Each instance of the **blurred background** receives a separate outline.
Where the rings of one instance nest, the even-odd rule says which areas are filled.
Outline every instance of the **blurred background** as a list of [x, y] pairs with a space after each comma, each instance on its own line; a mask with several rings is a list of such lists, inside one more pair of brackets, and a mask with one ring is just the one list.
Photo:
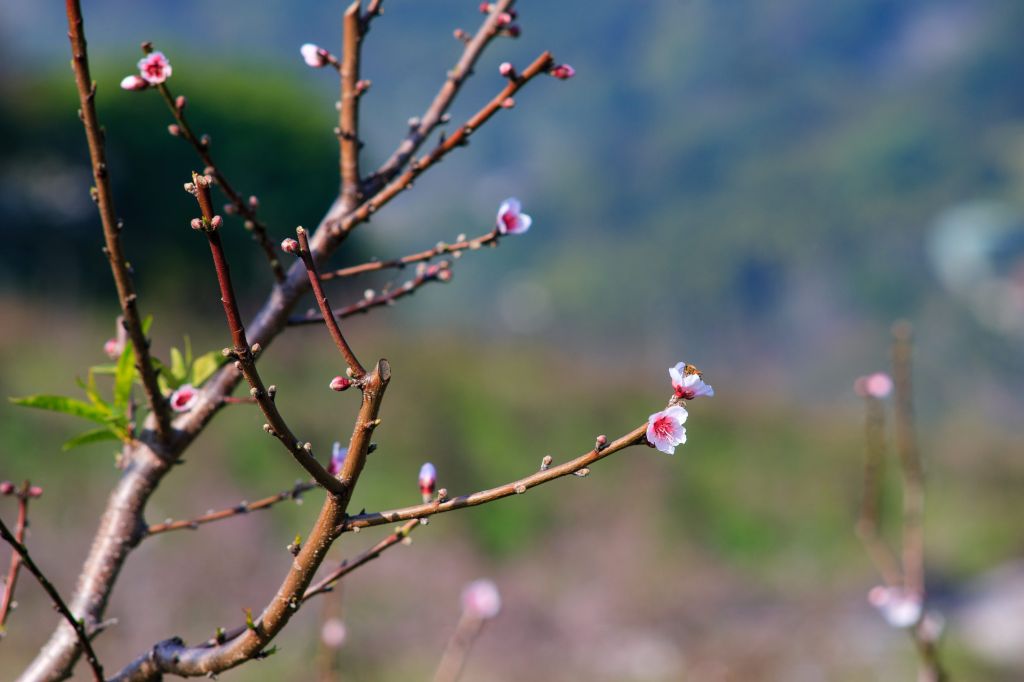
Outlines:
[[[343, 594], [306, 607], [278, 639], [279, 653], [225, 675], [232, 680], [313, 679], [322, 612], [342, 613], [349, 637], [337, 652], [345, 680], [427, 680], [458, 618], [461, 585], [489, 575], [504, 594], [504, 612], [486, 627], [468, 662], [466, 680], [908, 680], [916, 668], [911, 642], [874, 613], [864, 596], [879, 579], [852, 532], [860, 490], [863, 415], [853, 378], [888, 366], [889, 325], [900, 317], [915, 324], [915, 400], [928, 480], [927, 534], [930, 595], [948, 619], [944, 653], [955, 679], [1012, 680], [1024, 675], [1024, 426], [1024, 88], [1024, 5], [1014, 0], [642, 1], [622, 3], [520, 1], [521, 39], [496, 41], [451, 111], [458, 123], [501, 88], [500, 61], [524, 66], [545, 48], [578, 70], [570, 82], [539, 78], [475, 137], [378, 214], [334, 259], [339, 266], [412, 252], [490, 230], [500, 200], [517, 195], [535, 221], [529, 234], [454, 262], [454, 281], [347, 323], [348, 337], [362, 357], [387, 356], [395, 370], [374, 455], [353, 504], [370, 509], [416, 503], [419, 463], [432, 460], [450, 493], [468, 492], [533, 472], [544, 453], [561, 460], [587, 451], [598, 433], [623, 434], [665, 404], [669, 366], [682, 359], [700, 366], [718, 396], [692, 404], [687, 443], [674, 457], [635, 448], [595, 467], [589, 478], [557, 481], [521, 498], [439, 518], [344, 583]], [[212, 136], [214, 158], [241, 193], [257, 195], [273, 238], [316, 223], [337, 191], [336, 79], [302, 64], [298, 45], [312, 41], [339, 52], [341, 3], [140, 2], [86, 2], [86, 24], [118, 208], [158, 357], [188, 337], [197, 353], [225, 346], [227, 338], [206, 246], [187, 226], [196, 208], [180, 186], [199, 165], [187, 144], [166, 134], [169, 116], [157, 94], [118, 89], [149, 39], [173, 62], [172, 92], [187, 95], [192, 125]], [[104, 361], [117, 307], [101, 244], [60, 5], [14, 0], [0, 9], [0, 395], [80, 394], [74, 380]], [[320, 496], [147, 542], [130, 557], [107, 612], [119, 622], [98, 640], [98, 652], [110, 671], [171, 634], [195, 642], [263, 607], [291, 560], [284, 547], [314, 519]], [[60, 452], [85, 423], [16, 407], [0, 402], [0, 479], [31, 479], [47, 491], [31, 508], [33, 554], [69, 594], [117, 472], [110, 443]], [[365, 41], [363, 76], [374, 82], [361, 110], [365, 168], [385, 159], [461, 53], [451, 30], [479, 24], [475, 2], [391, 0]], [[223, 411], [149, 505], [149, 521], [186, 517], [288, 488], [299, 470], [262, 431], [254, 407], [239, 405]], [[267, 353], [263, 370], [292, 426], [323, 453], [348, 431], [356, 401], [326, 391], [339, 360], [321, 329], [288, 331]], [[24, 575], [8, 636], [0, 644], [0, 680], [12, 679], [50, 633], [55, 619], [39, 589]], [[225, 231], [245, 314], [256, 311], [270, 281], [262, 256], [233, 218]], [[336, 306], [392, 280], [370, 277], [329, 291]], [[343, 538], [331, 558], [349, 557], [384, 534], [377, 530]], [[14, 500], [4, 498], [0, 514], [12, 520]], [[900, 509], [894, 480], [886, 511]]]

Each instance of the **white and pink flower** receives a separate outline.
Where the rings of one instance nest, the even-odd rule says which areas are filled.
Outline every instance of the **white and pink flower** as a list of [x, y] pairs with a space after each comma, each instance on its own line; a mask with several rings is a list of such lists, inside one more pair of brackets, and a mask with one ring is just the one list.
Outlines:
[[532, 223], [532, 218], [528, 215], [521, 212], [521, 204], [519, 200], [515, 198], [508, 198], [500, 205], [497, 216], [497, 228], [501, 234], [507, 234], [516, 235], [525, 233], [530, 227]]
[[418, 483], [424, 503], [429, 502], [432, 498], [435, 491], [437, 476], [437, 472], [435, 466], [428, 462], [423, 464], [419, 472]]
[[199, 391], [189, 384], [183, 384], [172, 393], [170, 397], [170, 404], [173, 410], [180, 412], [186, 412], [193, 408], [198, 401], [199, 397]]
[[467, 584], [462, 593], [462, 603], [464, 612], [483, 621], [497, 616], [501, 608], [501, 597], [496, 585], [493, 581], [486, 579], [479, 579]]
[[670, 378], [676, 397], [681, 399], [690, 400], [700, 396], [714, 397], [714, 391], [712, 387], [704, 382], [699, 372], [693, 370], [687, 371], [688, 364], [681, 362], [674, 367], [669, 368]]
[[898, 587], [876, 586], [868, 592], [868, 602], [878, 610], [889, 625], [895, 628], [908, 628], [914, 626], [922, 619], [923, 605], [919, 595]]
[[854, 382], [854, 388], [858, 395], [878, 399], [883, 399], [889, 396], [894, 387], [894, 383], [891, 377], [887, 374], [883, 372], [877, 372], [872, 374], [860, 377]]
[[649, 417], [646, 435], [648, 442], [662, 452], [669, 454], [674, 454], [676, 446], [686, 443], [686, 431], [683, 425], [687, 421], [688, 414], [685, 408], [677, 405], [673, 405], [662, 411], [653, 414]]
[[[164, 83], [172, 74], [172, 68], [166, 56], [162, 52], [156, 51], [150, 53], [138, 62], [138, 66], [141, 77], [145, 82], [151, 85], [156, 85]], [[124, 81], [122, 81], [122, 87], [124, 87]]]

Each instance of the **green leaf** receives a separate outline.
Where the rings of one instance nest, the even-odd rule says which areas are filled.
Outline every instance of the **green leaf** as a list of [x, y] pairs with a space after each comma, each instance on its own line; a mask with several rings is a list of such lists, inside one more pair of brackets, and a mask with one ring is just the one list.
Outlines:
[[192, 366], [192, 372], [191, 383], [195, 386], [199, 386], [209, 378], [221, 365], [225, 360], [220, 351], [211, 351], [196, 358]]
[[99, 375], [112, 375], [116, 374], [117, 366], [114, 362], [101, 365], [96, 365], [89, 368], [92, 373]]
[[185, 359], [181, 352], [173, 346], [170, 350], [171, 360], [170, 372], [173, 379], [179, 383], [186, 380], [188, 371]]
[[108, 424], [112, 418], [110, 410], [98, 407], [77, 399], [53, 395], [35, 395], [21, 398], [10, 398], [11, 402], [17, 405], [58, 412], [80, 417], [101, 424]]
[[87, 431], [66, 441], [61, 447], [62, 451], [66, 451], [92, 443], [113, 440], [122, 440], [122, 436], [114, 431], [112, 428], [99, 428]]
[[130, 396], [131, 389], [137, 371], [135, 367], [135, 354], [133, 345], [131, 341], [127, 341], [119, 359], [115, 373], [113, 403], [115, 408], [123, 409], [127, 406]]

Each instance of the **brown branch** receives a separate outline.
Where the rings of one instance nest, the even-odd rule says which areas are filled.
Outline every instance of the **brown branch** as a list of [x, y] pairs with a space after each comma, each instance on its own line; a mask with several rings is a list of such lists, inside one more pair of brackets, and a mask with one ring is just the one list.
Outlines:
[[[5, 582], [3, 595], [0, 599], [0, 637], [4, 636], [6, 629], [6, 623], [12, 608], [15, 589], [22, 561], [21, 555], [17, 552], [12, 552], [7, 576]], [[24, 545], [27, 526], [27, 510], [29, 497], [30, 482], [26, 480], [21, 487], [15, 494], [18, 500], [18, 513], [16, 518], [14, 536], [16, 541]]]
[[433, 682], [457, 682], [462, 672], [465, 662], [472, 647], [483, 628], [485, 620], [464, 609], [455, 630], [449, 640], [433, 677]]
[[[418, 289], [429, 282], [436, 281], [447, 282], [450, 278], [450, 270], [447, 262], [443, 261], [437, 265], [426, 268], [413, 279], [407, 281], [402, 285], [393, 289], [386, 289], [379, 294], [364, 298], [355, 303], [333, 312], [335, 319], [343, 319], [361, 313], [365, 313], [374, 308], [393, 304], [400, 299], [413, 294]], [[311, 311], [305, 315], [289, 318], [288, 326], [297, 326], [324, 323], [323, 315]]]
[[298, 482], [290, 489], [258, 500], [254, 502], [243, 502], [234, 506], [215, 511], [210, 511], [203, 515], [190, 519], [173, 521], [169, 520], [162, 523], [147, 526], [144, 535], [151, 536], [177, 530], [193, 530], [202, 525], [267, 508], [286, 500], [298, 500], [305, 493], [320, 486], [313, 482]]
[[[210, 152], [210, 143], [209, 138], [197, 136], [190, 125], [185, 114], [184, 99], [180, 102], [173, 96], [165, 82], [156, 86], [176, 122], [176, 134], [181, 136], [193, 147], [205, 166], [205, 172], [211, 175], [234, 209], [245, 220], [245, 226], [252, 234], [253, 238], [261, 248], [268, 260], [274, 277], [277, 282], [284, 281], [284, 270], [274, 245], [267, 234], [267, 226], [257, 217], [256, 208], [242, 197], [233, 187], [217, 166]], [[152, 49], [147, 42], [146, 48]]]
[[893, 331], [892, 363], [895, 392], [894, 398], [896, 441], [903, 471], [903, 570], [906, 589], [924, 599], [925, 594], [924, 575], [924, 536], [923, 529], [924, 491], [923, 474], [914, 429], [911, 375], [911, 328], [908, 322], [894, 324]]
[[409, 264], [426, 261], [450, 253], [458, 258], [464, 250], [476, 250], [487, 245], [498, 245], [501, 234], [495, 229], [488, 233], [472, 239], [461, 237], [453, 244], [439, 243], [434, 248], [397, 258], [383, 261], [377, 260], [320, 274], [320, 280], [327, 281], [391, 268], [398, 269], [403, 269]]
[[342, 219], [332, 224], [331, 229], [337, 238], [342, 238], [355, 227], [363, 222], [397, 195], [410, 187], [415, 179], [423, 172], [441, 160], [451, 151], [457, 147], [468, 144], [471, 135], [491, 118], [495, 113], [504, 108], [514, 94], [536, 76], [547, 72], [553, 64], [553, 58], [550, 52], [544, 52], [539, 56], [521, 73], [509, 78], [505, 88], [489, 102], [448, 137], [442, 140], [430, 153], [410, 162], [406, 170], [376, 192], [367, 192], [372, 196]]
[[473, 37], [466, 43], [463, 52], [454, 68], [448, 73], [445, 81], [424, 114], [418, 118], [396, 150], [367, 181], [366, 194], [374, 194], [395, 177], [416, 153], [423, 143], [444, 119], [445, 115], [466, 79], [472, 74], [474, 66], [487, 46], [499, 33], [499, 17], [510, 9], [515, 0], [498, 0]]
[[20, 557], [25, 567], [36, 579], [53, 602], [54, 607], [74, 630], [80, 645], [84, 650], [95, 680], [103, 682], [103, 669], [92, 647], [88, 636], [85, 630], [84, 621], [79, 619], [74, 616], [56, 589], [34, 562], [25, 546], [10, 531], [4, 522], [0, 518], [0, 537], [7, 542]]
[[358, 381], [367, 373], [354, 354], [341, 331], [329, 302], [323, 290], [318, 274], [306, 231], [300, 226], [296, 231], [299, 245], [299, 254], [306, 268], [312, 289], [323, 319], [334, 342], [349, 368], [352, 376]]
[[347, 9], [343, 18], [343, 50], [340, 74], [341, 84], [338, 131], [340, 158], [341, 195], [344, 200], [354, 204], [361, 199], [361, 179], [359, 167], [360, 142], [358, 132], [359, 99], [364, 88], [360, 80], [360, 62], [362, 33], [361, 0], [356, 0]]
[[207, 235], [221, 294], [221, 299], [234, 347], [231, 352], [236, 360], [236, 368], [240, 371], [251, 387], [250, 394], [256, 401], [267, 421], [264, 429], [279, 440], [305, 470], [321, 485], [334, 495], [344, 493], [342, 485], [322, 467], [313, 454], [311, 444], [301, 443], [289, 428], [276, 406], [274, 396], [275, 390], [267, 390], [256, 368], [254, 353], [259, 351], [259, 344], [249, 347], [233, 288], [228, 264], [218, 230], [220, 217], [214, 215], [210, 196], [209, 181], [203, 176], [193, 173], [193, 182], [189, 189], [195, 196], [202, 212], [202, 218], [193, 221], [193, 225]]
[[104, 146], [104, 133], [98, 119], [95, 106], [96, 84], [91, 80], [83, 21], [79, 0], [66, 0], [66, 12], [68, 20], [73, 69], [80, 102], [79, 114], [85, 130], [91, 162], [94, 184], [93, 196], [98, 208], [103, 230], [105, 245], [104, 251], [108, 259], [115, 284], [126, 330], [135, 350], [136, 365], [150, 409], [155, 417], [154, 427], [159, 441], [166, 444], [171, 434], [169, 405], [160, 390], [150, 353], [149, 344], [142, 327], [133, 280], [122, 245], [120, 234], [122, 225], [116, 216]]
[[865, 445], [864, 478], [860, 514], [856, 527], [856, 532], [870, 559], [882, 576], [885, 583], [891, 587], [902, 587], [903, 579], [900, 564], [892, 550], [880, 535], [880, 509], [884, 463], [885, 446], [884, 439], [884, 414], [881, 401], [876, 397], [865, 395], [866, 416], [865, 421]]
[[380, 512], [364, 513], [347, 517], [338, 530], [343, 533], [355, 529], [419, 518], [426, 518], [434, 515], [468, 507], [476, 506], [514, 495], [524, 493], [529, 489], [558, 478], [579, 473], [597, 461], [631, 446], [645, 443], [647, 425], [644, 424], [603, 447], [598, 448], [560, 465], [547, 467], [529, 476], [492, 488], [446, 500], [439, 499], [433, 502]]
[[382, 359], [362, 383], [363, 399], [349, 445], [349, 453], [339, 477], [345, 492], [336, 496], [327, 496], [318, 519], [297, 553], [281, 586], [258, 618], [239, 637], [216, 646], [186, 647], [178, 637], [160, 642], [117, 674], [111, 680], [157, 680], [165, 673], [187, 676], [215, 674], [234, 667], [261, 655], [265, 648], [301, 606], [303, 597], [332, 543], [338, 536], [337, 528], [344, 519], [351, 495], [365, 462], [373, 430], [380, 424], [379, 412], [383, 394], [390, 379], [390, 366]]

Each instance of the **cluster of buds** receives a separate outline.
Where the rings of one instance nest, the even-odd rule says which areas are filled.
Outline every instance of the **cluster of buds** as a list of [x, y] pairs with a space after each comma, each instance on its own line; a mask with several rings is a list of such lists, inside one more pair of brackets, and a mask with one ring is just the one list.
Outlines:
[[220, 215], [215, 215], [212, 219], [208, 220], [206, 218], [202, 217], [192, 219], [190, 224], [193, 230], [208, 232], [216, 231], [221, 225], [223, 221]]
[[164, 83], [172, 74], [172, 68], [166, 56], [162, 52], [157, 51], [149, 53], [138, 62], [139, 74], [133, 74], [123, 78], [119, 86], [123, 89], [133, 91], [143, 90], [151, 86], [155, 86]]
[[883, 372], [877, 372], [872, 374], [860, 377], [854, 381], [854, 390], [860, 396], [866, 398], [883, 399], [889, 396], [893, 389], [894, 385], [892, 378], [887, 374]]
[[43, 489], [39, 486], [29, 486], [21, 492], [13, 482], [7, 480], [0, 482], [0, 495], [8, 496], [13, 495], [26, 498], [39, 498], [43, 493]]
[[423, 502], [426, 503], [431, 502], [436, 488], [437, 474], [435, 466], [428, 462], [423, 464], [419, 472], [418, 483]]
[[649, 416], [646, 437], [650, 445], [667, 454], [674, 454], [676, 446], [686, 443], [686, 430], [684, 425], [688, 417], [688, 411], [679, 403], [683, 400], [690, 400], [699, 396], [714, 396], [713, 387], [703, 382], [703, 375], [693, 366], [682, 362], [668, 369], [674, 393], [670, 406], [663, 410]]
[[442, 261], [438, 263], [429, 265], [423, 264], [417, 268], [417, 275], [426, 279], [435, 279], [442, 282], [446, 282], [450, 281], [452, 277], [452, 273], [449, 261]]

